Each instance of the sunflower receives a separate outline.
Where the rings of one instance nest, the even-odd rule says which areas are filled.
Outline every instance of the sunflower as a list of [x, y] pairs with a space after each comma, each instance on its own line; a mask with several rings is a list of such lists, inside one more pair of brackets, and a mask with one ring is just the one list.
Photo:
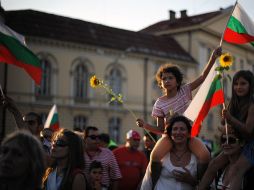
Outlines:
[[230, 67], [232, 65], [233, 61], [233, 60], [232, 56], [228, 53], [225, 53], [221, 55], [220, 58], [220, 66], [224, 68], [226, 67]]
[[90, 86], [93, 88], [99, 87], [97, 86], [101, 84], [101, 83], [99, 79], [98, 79], [95, 75], [91, 77], [90, 80]]

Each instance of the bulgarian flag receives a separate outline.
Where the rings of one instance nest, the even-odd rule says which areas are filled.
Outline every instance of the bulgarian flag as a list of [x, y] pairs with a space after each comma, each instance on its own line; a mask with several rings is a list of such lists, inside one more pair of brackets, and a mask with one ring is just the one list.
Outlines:
[[228, 21], [228, 23], [225, 30], [223, 39], [228, 42], [231, 43], [239, 44], [250, 43], [254, 46], [254, 25], [252, 21], [244, 10], [239, 3], [236, 3], [235, 7]]
[[40, 85], [41, 80], [42, 76], [42, 71], [40, 62], [38, 58], [34, 55], [32, 51], [29, 50], [26, 46], [24, 37], [21, 35], [12, 30], [8, 27], [2, 23], [0, 23], [0, 62], [3, 62], [8, 64], [12, 64], [22, 68], [30, 75], [37, 85]]
[[60, 128], [59, 125], [59, 121], [57, 109], [56, 105], [54, 103], [54, 105], [51, 109], [48, 115], [47, 119], [45, 123], [44, 128], [50, 128], [54, 131], [56, 131]]
[[192, 126], [191, 136], [193, 137], [198, 135], [199, 132], [201, 127], [202, 121], [204, 120], [208, 113], [210, 109], [220, 104], [224, 104], [224, 94], [222, 88], [222, 86], [220, 80], [217, 76], [217, 71], [215, 70], [218, 64], [214, 64], [205, 80], [199, 89], [197, 93], [187, 109], [184, 113], [184, 115], [194, 122]]

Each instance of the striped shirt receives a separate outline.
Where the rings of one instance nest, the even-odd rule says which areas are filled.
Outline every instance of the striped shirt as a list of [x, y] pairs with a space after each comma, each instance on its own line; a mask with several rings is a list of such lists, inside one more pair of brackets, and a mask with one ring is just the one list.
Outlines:
[[182, 86], [181, 87], [177, 92], [176, 96], [172, 97], [173, 98], [166, 99], [163, 96], [158, 98], [155, 103], [153, 107], [152, 114], [153, 117], [163, 117], [165, 118], [167, 114], [168, 114], [170, 110], [173, 110], [174, 112], [182, 115], [187, 108], [189, 104], [192, 97], [190, 86], [191, 85], [187, 84]]
[[109, 187], [110, 181], [113, 180], [117, 180], [121, 178], [122, 177], [120, 171], [120, 170], [114, 155], [109, 149], [105, 148], [100, 148], [98, 154], [91, 158], [87, 153], [87, 152], [84, 153], [85, 161], [85, 171], [86, 175], [89, 175], [89, 167], [91, 163], [95, 160], [101, 162], [101, 163], [103, 167], [102, 184], [108, 187]]

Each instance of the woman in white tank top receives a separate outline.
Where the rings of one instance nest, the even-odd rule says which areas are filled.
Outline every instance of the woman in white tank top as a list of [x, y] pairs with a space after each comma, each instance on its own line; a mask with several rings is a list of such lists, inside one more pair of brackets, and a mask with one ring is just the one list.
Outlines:
[[[162, 171], [159, 179], [155, 187], [155, 190], [161, 190], [165, 189], [176, 190], [190, 190], [194, 189], [198, 182], [197, 177], [197, 159], [194, 154], [193, 155], [189, 149], [188, 143], [190, 138], [191, 126], [189, 121], [186, 117], [182, 116], [175, 116], [170, 120], [169, 124], [166, 129], [168, 137], [172, 139], [173, 145], [172, 150], [165, 155], [162, 160]], [[152, 190], [152, 185], [150, 173], [150, 168], [148, 165], [147, 170], [142, 182], [141, 190]]]

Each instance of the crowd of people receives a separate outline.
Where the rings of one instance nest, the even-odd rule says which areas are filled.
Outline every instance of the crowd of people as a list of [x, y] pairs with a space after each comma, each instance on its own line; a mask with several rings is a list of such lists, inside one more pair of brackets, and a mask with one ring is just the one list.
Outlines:
[[[215, 156], [211, 156], [211, 146], [207, 147], [207, 143], [196, 137], [191, 137], [191, 121], [182, 115], [192, 99], [192, 91], [202, 84], [216, 60], [221, 54], [222, 50], [219, 46], [213, 52], [207, 65], [201, 75], [191, 83], [183, 84], [183, 75], [181, 71], [176, 65], [168, 64], [162, 65], [155, 76], [159, 86], [165, 94], [158, 98], [153, 107], [152, 115], [157, 121], [157, 126], [153, 126], [138, 118], [136, 122], [138, 127], [144, 128], [152, 133], [145, 133], [143, 137], [144, 147], [139, 147], [142, 137], [134, 128], [126, 133], [125, 144], [119, 147], [111, 142], [108, 134], [100, 132], [96, 126], [86, 126], [85, 131], [73, 131], [62, 128], [56, 132], [48, 128], [44, 128], [40, 116], [35, 113], [31, 112], [23, 116], [11, 99], [6, 96], [1, 98], [1, 106], [5, 106], [13, 115], [19, 129], [5, 137], [1, 144], [0, 159], [0, 189], [49, 190], [140, 190], [164, 190], [168, 189], [177, 190], [206, 189], [243, 190], [252, 188], [253, 167], [254, 163], [254, 139], [253, 135], [254, 123], [254, 76], [252, 72], [245, 70], [236, 72], [232, 81], [232, 96], [228, 106], [222, 109], [221, 118], [222, 129], [220, 138], [221, 152]], [[162, 135], [159, 141], [155, 142], [156, 134]]]

